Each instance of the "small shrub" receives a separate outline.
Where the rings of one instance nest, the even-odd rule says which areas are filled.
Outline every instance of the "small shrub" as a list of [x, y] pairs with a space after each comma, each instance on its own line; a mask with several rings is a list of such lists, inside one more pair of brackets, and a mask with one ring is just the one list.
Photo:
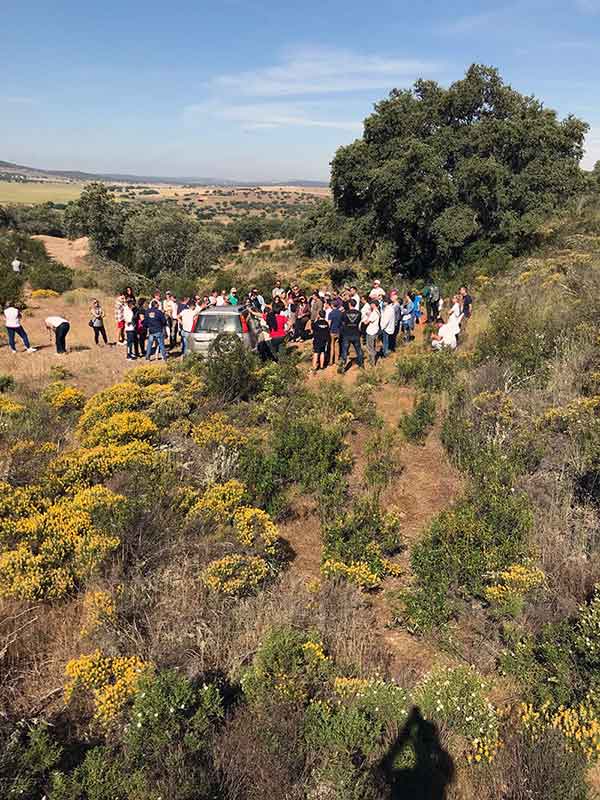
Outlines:
[[69, 704], [77, 693], [92, 703], [94, 714], [94, 720], [103, 725], [109, 725], [121, 713], [128, 702], [133, 699], [139, 689], [141, 677], [151, 669], [151, 665], [137, 656], [123, 657], [112, 657], [104, 655], [99, 649], [92, 653], [67, 662], [65, 673], [69, 680], [65, 688], [65, 701]]
[[0, 373], [0, 393], [11, 391], [15, 388], [16, 382], [13, 376], [6, 374]]
[[224, 414], [215, 413], [210, 416], [195, 426], [192, 433], [192, 437], [197, 444], [204, 448], [209, 448], [221, 445], [228, 447], [243, 447], [247, 440], [246, 437], [234, 426], [230, 424]]
[[409, 414], [403, 415], [398, 424], [400, 430], [404, 437], [408, 440], [416, 443], [423, 444], [435, 421], [435, 410], [436, 406], [435, 399], [430, 395], [423, 395], [420, 399], [415, 398], [413, 411]]
[[232, 334], [220, 334], [210, 346], [207, 359], [204, 363], [203, 370], [208, 395], [225, 403], [248, 397], [256, 389], [258, 363], [256, 357], [245, 347], [237, 336]]
[[242, 596], [254, 594], [266, 580], [269, 576], [270, 570], [268, 563], [262, 558], [257, 556], [231, 555], [211, 562], [202, 572], [202, 581], [207, 588], [218, 593], [233, 596]]
[[58, 381], [49, 385], [42, 393], [42, 398], [53, 408], [60, 413], [67, 413], [81, 409], [85, 403], [85, 397], [84, 393], [75, 387], [66, 386]]
[[0, 421], [3, 416], [10, 417], [15, 417], [21, 415], [26, 411], [26, 407], [22, 404], [4, 397], [0, 396]]
[[488, 686], [482, 677], [473, 669], [466, 667], [434, 669], [415, 689], [411, 698], [426, 718], [444, 724], [467, 740], [470, 751], [467, 759], [477, 762], [494, 760], [499, 743], [499, 724], [497, 712], [486, 697]]
[[52, 290], [58, 294], [65, 292], [71, 288], [73, 283], [73, 271], [61, 264], [49, 261], [47, 262], [38, 262], [29, 269], [28, 276], [32, 289]]
[[135, 441], [142, 441], [151, 442], [158, 437], [158, 428], [146, 413], [133, 411], [117, 412], [105, 420], [99, 422], [89, 429], [82, 441], [83, 447], [92, 447], [111, 444], [123, 445]]
[[118, 412], [140, 410], [150, 402], [147, 391], [142, 387], [130, 382], [122, 382], [91, 396], [86, 403], [78, 424], [79, 432], [85, 432], [98, 422], [108, 418]]

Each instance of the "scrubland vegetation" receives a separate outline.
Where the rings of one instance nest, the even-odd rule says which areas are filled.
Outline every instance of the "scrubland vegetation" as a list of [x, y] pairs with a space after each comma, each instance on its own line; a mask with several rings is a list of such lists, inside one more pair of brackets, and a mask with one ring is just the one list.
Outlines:
[[[379, 271], [390, 280], [398, 257], [416, 282], [430, 264], [447, 285], [468, 280], [477, 301], [457, 352], [431, 353], [423, 337], [404, 348], [389, 369], [357, 380], [308, 382], [299, 355], [293, 352], [266, 366], [233, 342], [224, 356], [132, 369], [120, 383], [86, 396], [74, 386], [67, 371], [54, 370], [41, 388], [0, 375], [0, 738], [0, 786], [2, 797], [59, 800], [330, 798], [489, 798], [493, 800], [583, 800], [597, 795], [600, 748], [600, 337], [600, 203], [596, 178], [576, 169], [582, 126], [576, 119], [560, 124], [548, 110], [506, 91], [491, 73], [478, 73], [448, 95], [433, 85], [420, 83], [415, 96], [442, 115], [454, 108], [464, 127], [487, 135], [497, 122], [541, 119], [549, 149], [543, 165], [522, 136], [515, 150], [530, 153], [530, 167], [517, 170], [473, 152], [460, 169], [463, 197], [452, 196], [458, 181], [444, 181], [439, 153], [415, 134], [402, 154], [382, 144], [388, 112], [401, 116], [418, 101], [404, 93], [393, 94], [367, 123], [365, 139], [340, 151], [334, 163], [334, 218], [362, 244], [329, 262], [310, 261], [308, 251], [323, 252], [325, 228], [304, 226], [289, 257], [291, 275], [334, 283]], [[191, 220], [148, 211], [123, 217], [105, 190], [95, 187], [67, 214], [74, 232], [90, 234], [102, 258], [94, 263], [98, 279], [109, 255], [143, 279], [159, 280], [163, 270], [193, 281], [203, 281], [213, 258], [221, 259], [219, 233]], [[355, 191], [339, 177], [355, 150], [375, 176], [376, 141], [404, 176], [416, 159], [446, 187], [422, 195], [445, 200], [430, 211], [449, 225], [408, 225], [379, 195], [358, 209]], [[436, 468], [459, 470], [458, 494], [417, 533], [409, 535], [423, 487], [413, 486], [410, 504], [393, 503], [402, 470], [440, 437], [450, 461]], [[68, 278], [22, 230], [5, 230], [0, 237], [4, 264], [17, 245], [37, 270]], [[320, 556], [316, 575], [298, 570], [298, 521]], [[244, 263], [269, 280], [287, 262], [254, 253]], [[407, 392], [410, 402], [391, 425], [381, 398]], [[230, 279], [240, 265], [220, 263], [209, 279]], [[472, 148], [472, 136], [453, 121], [462, 148]], [[468, 109], [472, 89], [484, 110]], [[333, 259], [339, 239], [324, 248]], [[477, 231], [468, 223], [476, 206]]]

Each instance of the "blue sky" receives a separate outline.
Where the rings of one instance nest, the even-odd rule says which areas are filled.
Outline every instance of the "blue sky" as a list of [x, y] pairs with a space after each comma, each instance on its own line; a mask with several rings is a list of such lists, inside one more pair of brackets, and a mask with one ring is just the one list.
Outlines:
[[246, 0], [174, 0], [170, 3], [134, 0], [93, 2], [27, 0], [2, 11], [2, 81], [0, 85], [0, 159], [44, 167], [176, 176], [189, 175], [246, 179], [326, 179], [335, 148], [360, 136], [363, 120], [392, 87], [407, 87], [420, 75], [446, 84], [460, 77], [470, 62], [497, 65], [506, 81], [525, 93], [534, 93], [562, 115], [573, 113], [591, 123], [585, 166], [600, 158], [600, 0], [517, 0], [508, 3], [381, 0], [366, 5], [362, 0]]

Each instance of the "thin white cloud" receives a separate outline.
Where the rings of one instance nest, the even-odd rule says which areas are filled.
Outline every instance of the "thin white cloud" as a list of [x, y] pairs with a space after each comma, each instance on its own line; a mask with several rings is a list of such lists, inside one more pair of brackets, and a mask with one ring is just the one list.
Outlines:
[[596, 14], [600, 13], [600, 0], [575, 0], [575, 4], [578, 9], [582, 12], [588, 14]]
[[417, 77], [432, 75], [441, 68], [434, 62], [385, 56], [359, 54], [347, 50], [315, 48], [304, 48], [287, 53], [279, 64], [257, 69], [215, 76], [208, 85], [213, 91], [231, 93], [242, 96], [265, 97], [314, 95], [391, 88], [412, 83]]
[[482, 30], [498, 23], [505, 16], [505, 9], [498, 9], [498, 10], [487, 12], [462, 16], [446, 23], [441, 26], [441, 32], [451, 34], [468, 34]]
[[29, 105], [33, 104], [35, 102], [33, 98], [24, 96], [8, 96], [6, 97], [0, 97], [0, 101], [8, 104]]
[[362, 128], [360, 121], [319, 118], [318, 114], [319, 108], [311, 105], [299, 103], [289, 104], [261, 102], [249, 104], [222, 104], [214, 102], [189, 105], [184, 109], [184, 117], [186, 121], [193, 124], [210, 117], [237, 123], [246, 131], [274, 128], [289, 127], [306, 127], [335, 129], [360, 132]]

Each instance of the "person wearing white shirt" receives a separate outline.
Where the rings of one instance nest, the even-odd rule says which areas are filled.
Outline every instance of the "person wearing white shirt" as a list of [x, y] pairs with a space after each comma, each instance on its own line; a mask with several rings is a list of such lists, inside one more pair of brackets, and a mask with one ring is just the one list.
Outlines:
[[457, 345], [457, 329], [449, 323], [439, 323], [437, 333], [432, 333], [432, 338], [431, 345], [434, 350], [441, 350], [444, 348], [456, 349]]
[[376, 362], [377, 352], [377, 338], [379, 334], [380, 326], [380, 318], [379, 305], [378, 301], [373, 300], [370, 305], [370, 312], [367, 320], [366, 335], [366, 342], [369, 360], [372, 366], [374, 366]]
[[382, 355], [384, 358], [388, 356], [391, 350], [391, 345], [393, 341], [393, 336], [395, 331], [396, 315], [394, 304], [390, 301], [388, 301], [381, 314], [381, 328], [383, 348]]
[[360, 296], [356, 287], [351, 287], [351, 292], [350, 299], [351, 301], [355, 301], [356, 305], [355, 307], [358, 309], [361, 307], [361, 300]]
[[60, 355], [66, 354], [66, 337], [70, 329], [70, 323], [64, 318], [57, 315], [51, 315], [44, 320], [46, 328], [49, 332], [54, 334], [56, 349], [56, 353]]
[[16, 306], [9, 304], [4, 310], [5, 325], [7, 330], [7, 334], [9, 343], [9, 348], [13, 354], [17, 354], [15, 336], [18, 335], [21, 339], [27, 352], [32, 353], [36, 351], [36, 348], [31, 347], [29, 339], [27, 334], [21, 323], [21, 312]]
[[182, 344], [182, 356], [186, 355], [189, 349], [189, 336], [193, 333], [196, 321], [200, 313], [206, 306], [197, 304], [190, 302], [187, 308], [183, 309], [179, 315]]
[[125, 305], [123, 310], [123, 314], [125, 325], [125, 331], [127, 347], [127, 353], [126, 358], [129, 360], [136, 360], [135, 349], [135, 335], [137, 324], [137, 316], [135, 312], [135, 305], [133, 300], [129, 300]]
[[369, 300], [374, 300], [380, 303], [383, 299], [385, 295], [385, 290], [381, 286], [381, 282], [377, 279], [373, 281], [372, 288], [369, 295]]
[[21, 271], [21, 264], [20, 260], [16, 257], [15, 257], [11, 264], [11, 265], [13, 272], [18, 273], [22, 272]]

